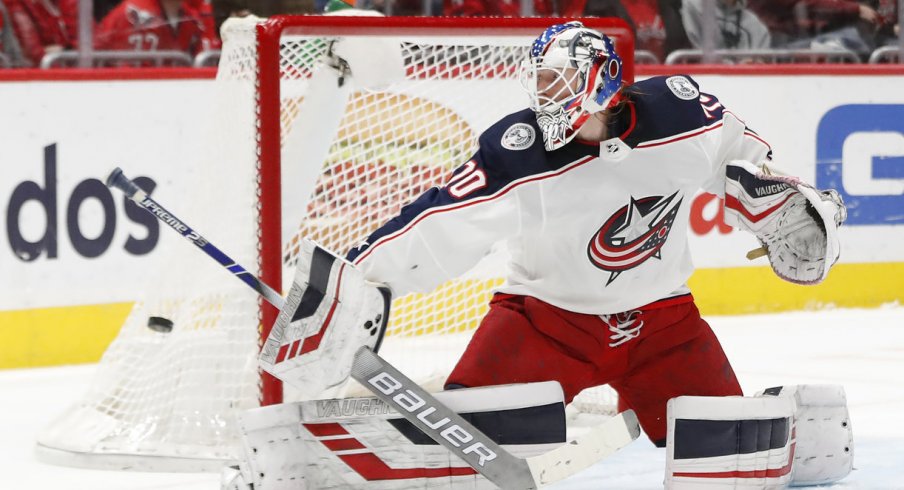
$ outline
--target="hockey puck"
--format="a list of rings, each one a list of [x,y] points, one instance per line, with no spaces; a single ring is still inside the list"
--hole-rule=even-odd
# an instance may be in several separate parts
[[[162,317],[154,316],[149,316],[147,323],[148,328],[157,332],[168,333],[172,331],[174,325],[172,321],[166,318]]]

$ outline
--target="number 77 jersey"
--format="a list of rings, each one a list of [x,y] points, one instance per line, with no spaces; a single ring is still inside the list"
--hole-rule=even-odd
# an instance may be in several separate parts
[[[479,149],[470,160],[455,170],[444,186],[432,188],[401,209],[401,213],[373,232],[363,244],[349,252],[348,258],[358,265],[369,279],[389,285],[396,295],[427,291],[468,271],[500,241],[509,253],[505,282],[499,292],[532,296],[569,311],[594,315],[626,311],[661,299],[688,293],[686,282],[693,270],[687,237],[690,203],[700,189],[724,196],[725,164],[736,159],[759,164],[771,158],[770,146],[711,95],[701,93],[695,81],[686,76],[652,77],[622,90],[615,105],[607,111],[607,139],[597,143],[577,139],[557,150],[546,152],[533,111],[525,110],[506,116],[486,130],[479,139]]]

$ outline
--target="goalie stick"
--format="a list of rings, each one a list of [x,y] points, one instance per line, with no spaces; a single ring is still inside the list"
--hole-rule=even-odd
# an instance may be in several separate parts
[[[305,397],[313,397],[347,382],[358,346],[366,345],[378,351],[388,323],[391,294],[388,288],[375,285],[369,288],[359,270],[348,270],[334,254],[307,240],[300,246],[309,252],[305,260],[299,260],[294,280],[287,296],[283,297],[158,203],[117,168],[107,178],[107,185],[123,191],[130,199],[178,232],[258,293],[268,302],[279,309],[279,314],[261,348],[259,368],[297,389],[296,394]],[[171,331],[174,324],[169,320],[151,317],[147,326],[158,331]],[[340,301],[342,292],[353,295]],[[328,289],[332,276],[334,281]]]
[[[568,477],[592,465],[633,441],[640,435],[640,429],[636,416],[631,409],[621,413],[594,428],[588,433],[544,454],[524,459],[516,457],[496,443],[459,415],[448,408],[366,346],[362,346],[355,354],[351,375],[381,399],[393,406],[400,414],[430,437],[466,462],[487,479],[501,488],[524,490],[536,489]],[[287,305],[284,298],[159,204],[125,175],[120,168],[115,168],[105,181],[109,187],[121,190],[130,199],[182,235],[258,293],[272,305],[282,310]]]
[[[269,303],[279,309],[284,308],[285,300],[281,295],[264,283],[186,224],[159,204],[130,179],[126,177],[121,169],[117,167],[111,172],[106,181],[106,186],[121,190],[127,197],[179,233],[216,261],[234,275],[260,294]]]
[[[531,490],[559,481],[591,466],[635,440],[641,432],[634,410],[624,411],[595,427],[588,433],[544,454],[526,458],[517,458],[442,403],[367,347],[362,347],[356,354],[351,376],[371,390],[379,398],[392,406],[403,416],[427,435],[448,449],[497,486],[504,489]]]

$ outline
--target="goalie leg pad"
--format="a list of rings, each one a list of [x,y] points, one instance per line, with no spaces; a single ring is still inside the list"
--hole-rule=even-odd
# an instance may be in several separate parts
[[[223,468],[221,472],[221,490],[255,490],[250,482],[253,480],[247,465],[243,463],[238,465],[228,465]]]
[[[851,473],[853,460],[853,434],[844,389],[838,385],[798,385],[772,388],[763,391],[763,395],[792,398],[795,404],[796,447],[792,475],[791,485],[816,485],[836,482]]]
[[[387,325],[391,297],[389,290],[365,281],[363,274],[352,265],[311,241],[305,239],[301,241],[295,277],[284,306],[271,330],[261,352],[260,363],[262,369],[296,388],[303,399],[316,398],[327,390],[341,385],[348,379],[356,350],[363,346],[378,350]]]
[[[794,449],[793,404],[792,399],[777,397],[713,397],[683,396],[669,400],[667,407],[668,418],[667,457],[665,487],[671,489],[783,489],[790,483]]]
[[[241,417],[245,474],[251,474],[254,490],[344,489],[355,488],[394,490],[437,488],[460,490],[479,490],[496,488],[466,463],[435,442],[378,398],[368,397],[309,401],[258,408],[246,411]],[[563,393],[557,382],[463,389],[436,393],[436,398],[455,412],[462,414],[479,429],[522,458],[547,452],[566,440]]]

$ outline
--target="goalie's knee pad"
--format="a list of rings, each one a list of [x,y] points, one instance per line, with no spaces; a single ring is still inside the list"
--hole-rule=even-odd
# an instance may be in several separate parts
[[[838,385],[798,385],[772,388],[765,390],[761,394],[767,396],[786,397],[794,400],[795,406],[796,445],[792,475],[791,485],[813,485],[833,482],[841,479],[848,475],[852,469],[853,457],[853,434],[844,389]]]
[[[495,487],[459,458],[435,442],[378,398],[349,398],[283,404],[249,410],[241,416],[245,475],[250,476],[254,490],[296,490],[366,488],[389,490],[444,488],[461,490],[488,489]],[[438,400],[467,419],[476,427],[517,456],[528,457],[548,451],[562,444],[566,437],[563,393],[558,383],[547,382],[504,386],[461,389],[434,394]],[[422,415],[431,426],[444,423],[426,412]]]
[[[665,486],[670,489],[771,489],[786,488],[791,478],[793,448],[793,401],[785,397],[713,397],[683,396],[669,400],[667,407],[667,458]]]

